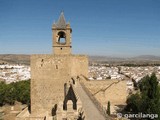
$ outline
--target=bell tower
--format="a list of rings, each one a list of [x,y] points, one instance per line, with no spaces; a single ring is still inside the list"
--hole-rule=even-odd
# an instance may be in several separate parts
[[[65,13],[61,12],[58,22],[54,23],[52,27],[53,37],[53,53],[55,54],[62,55],[60,54],[66,55],[71,54],[71,50],[72,46],[71,45],[71,36],[72,30],[70,26],[70,23],[66,23],[65,19],[64,14]]]
[[[77,110],[71,111],[76,108],[76,103],[78,107],[79,106],[79,102],[77,101],[81,100],[74,97],[76,96],[72,96],[73,90],[66,87],[66,82],[67,84],[69,80],[75,82],[73,79],[79,78],[76,76],[83,76],[88,77],[88,57],[85,55],[77,55],[71,54],[71,36],[72,30],[69,23],[66,23],[63,11],[60,15],[59,20],[53,24],[52,28],[53,36],[53,45],[52,43],[53,49],[53,53],[55,54],[37,54],[31,55],[31,96],[30,111],[27,111],[27,109],[23,109],[25,110],[17,116],[16,120],[43,120],[45,119],[50,120],[55,118],[58,120],[66,119],[64,120],[70,119],[67,117],[73,116],[77,117],[79,110],[77,106]],[[68,112],[62,109],[64,105],[64,109],[68,108],[66,109],[70,112]],[[72,102],[68,104],[68,100],[72,100]],[[68,91],[68,90],[72,92],[68,92]],[[72,104],[73,101],[73,106]],[[74,104],[74,109],[73,107]]]

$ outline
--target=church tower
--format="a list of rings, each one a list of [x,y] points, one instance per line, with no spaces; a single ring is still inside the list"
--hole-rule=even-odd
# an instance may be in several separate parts
[[[60,54],[66,55],[71,54],[71,47],[72,49],[71,42],[71,36],[72,30],[69,23],[66,23],[65,19],[64,14],[62,11],[61,14],[59,18],[58,22],[54,23],[52,27],[53,37],[53,53],[55,54],[62,55]]]

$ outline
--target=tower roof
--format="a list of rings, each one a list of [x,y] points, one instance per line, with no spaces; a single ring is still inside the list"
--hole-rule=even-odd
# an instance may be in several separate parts
[[[60,28],[65,28],[66,27],[66,23],[65,19],[64,14],[65,13],[61,12],[58,22],[56,24],[57,27]]]

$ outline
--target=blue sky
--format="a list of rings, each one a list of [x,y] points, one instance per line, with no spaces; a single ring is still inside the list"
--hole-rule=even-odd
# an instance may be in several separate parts
[[[52,33],[51,29],[53,22],[58,20],[61,11],[63,10],[65,15],[66,21],[70,21],[71,26],[73,30],[72,39],[73,53],[78,54],[99,55],[108,56],[125,57],[129,57],[141,55],[153,55],[160,56],[160,0],[0,0],[0,54],[48,54],[52,53]]]

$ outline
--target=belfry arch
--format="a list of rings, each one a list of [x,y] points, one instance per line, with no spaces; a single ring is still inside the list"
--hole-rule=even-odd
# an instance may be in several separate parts
[[[58,31],[57,38],[57,43],[62,45],[66,44],[66,33],[62,31],[60,31],[59,33]]]

